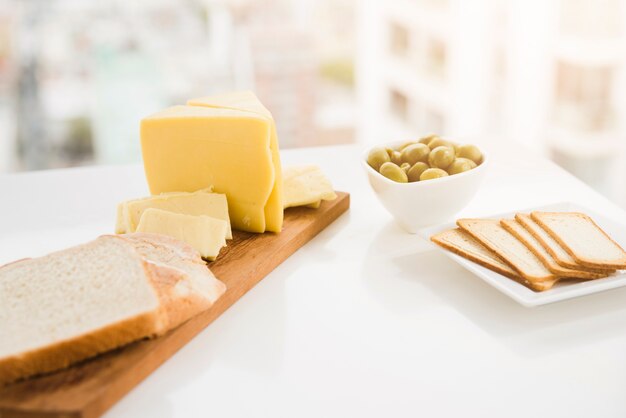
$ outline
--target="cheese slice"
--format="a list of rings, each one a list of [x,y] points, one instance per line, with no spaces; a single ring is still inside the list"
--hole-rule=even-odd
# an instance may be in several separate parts
[[[333,200],[337,197],[331,183],[328,178],[324,175],[319,167],[312,165],[306,165],[308,166],[286,167],[283,172],[284,186],[284,199],[283,203],[285,208],[297,206],[306,206],[314,208],[318,208],[322,200]]]
[[[222,193],[227,196],[230,219],[233,228],[251,232],[262,232],[266,230],[265,214],[267,202],[275,186],[276,175],[270,143],[273,126],[268,118],[252,112],[196,106],[175,106],[141,120],[141,143],[146,176],[152,195],[167,192],[192,192],[212,186],[216,193]]]
[[[219,253],[220,249],[226,245],[226,236],[228,227],[228,223],[224,220],[202,215],[198,216],[181,214],[153,208],[148,208],[143,212],[136,232],[154,233],[166,235],[178,239],[187,243],[196,249],[204,259],[215,260]]]
[[[265,207],[265,214],[266,230],[273,232],[281,232],[283,221],[283,181],[278,140],[275,123],[272,116],[268,109],[264,107],[255,94],[250,91],[243,91],[188,100],[187,104],[191,106],[202,106],[207,107],[232,109],[251,112],[264,117],[268,119],[271,124],[270,141],[270,148],[272,155],[272,163],[274,167],[275,179],[274,186]]]
[[[203,215],[226,221],[228,225],[226,239],[232,239],[232,231],[231,231],[227,200],[225,194],[211,193],[210,188],[192,193],[184,192],[179,192],[165,193],[150,197],[122,202],[118,207],[118,217],[116,227],[116,234],[135,232],[144,211],[150,208],[154,208],[176,213],[191,215]]]

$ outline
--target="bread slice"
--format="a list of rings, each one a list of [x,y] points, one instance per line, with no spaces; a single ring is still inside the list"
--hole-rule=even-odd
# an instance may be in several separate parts
[[[531,218],[530,214],[516,213],[515,218],[543,247],[554,259],[556,263],[563,267],[573,269],[587,271],[600,274],[608,275],[614,272],[616,270],[611,270],[587,267],[579,264],[576,261],[559,243],[538,224]]]
[[[0,383],[7,383],[20,378],[61,369],[79,361],[143,338],[161,334],[167,330],[167,319],[149,275],[148,265],[129,242],[115,237],[101,237],[92,242],[38,258],[20,261],[0,268]]]
[[[432,236],[430,238],[432,242],[456,254],[504,276],[519,282],[531,288],[531,289],[540,291],[549,289],[554,284],[549,282],[543,282],[531,283],[522,278],[520,275],[501,259],[492,251],[486,248],[479,242],[466,232],[458,228],[445,231]]]
[[[557,241],[579,264],[590,267],[608,269],[626,269],[626,252],[614,241],[586,214],[574,212],[532,212],[531,217]]]
[[[467,232],[489,249],[494,252],[526,280],[530,283],[534,283],[548,281],[554,281],[557,277],[545,267],[541,261],[523,244],[501,226],[499,220],[493,219],[459,219],[456,224]]]
[[[571,269],[560,266],[555,260],[531,233],[527,231],[521,223],[513,219],[502,219],[500,222],[502,226],[526,246],[532,252],[539,258],[546,268],[556,275],[563,278],[590,279],[596,279],[606,277],[606,274],[595,273],[591,272]]]
[[[117,236],[103,236],[92,242],[37,259],[20,260],[0,268],[0,384],[36,374],[49,372],[66,367],[76,362],[143,338],[162,334],[208,308],[224,293],[226,286],[214,277],[197,252],[187,244],[165,236],[150,234],[129,234]]]
[[[226,290],[225,284],[215,278],[198,252],[191,246],[183,242],[164,235],[143,233],[133,233],[118,236],[129,241],[147,262],[152,279],[161,293],[161,302],[165,309],[168,319],[167,328],[171,329],[201,312],[211,307],[215,302]]]

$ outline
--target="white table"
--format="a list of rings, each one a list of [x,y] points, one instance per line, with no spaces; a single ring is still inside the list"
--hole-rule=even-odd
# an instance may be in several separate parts
[[[624,417],[626,413],[626,288],[533,309],[524,308],[470,274],[416,236],[403,233],[375,199],[358,164],[360,147],[332,147],[283,151],[284,164],[317,163],[333,180],[337,189],[352,192],[351,210],[290,258],[108,412],[107,417],[409,417],[466,416],[497,417]],[[0,262],[36,255],[84,241],[113,230],[116,202],[147,193],[141,166],[128,166],[53,171],[0,177],[3,196],[0,208]],[[567,200],[578,202],[614,219],[626,219],[624,212],[556,166],[523,149],[510,146],[491,147],[492,165],[482,190],[461,215],[482,215]]]

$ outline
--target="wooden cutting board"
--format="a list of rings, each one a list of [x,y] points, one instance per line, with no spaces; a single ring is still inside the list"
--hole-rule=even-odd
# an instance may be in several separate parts
[[[285,211],[284,230],[279,234],[254,234],[234,231],[234,238],[222,251],[216,261],[209,264],[215,276],[224,282],[228,289],[212,308],[197,316],[165,335],[156,339],[138,342],[59,372],[17,383],[0,389],[0,418],[49,417],[96,417],[102,414],[239,299],[277,266],[336,219],[349,208],[349,194],[338,192],[338,198],[333,201],[324,201],[319,209],[301,208],[290,208]]]

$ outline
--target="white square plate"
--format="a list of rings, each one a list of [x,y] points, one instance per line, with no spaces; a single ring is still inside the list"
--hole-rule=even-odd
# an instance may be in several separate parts
[[[432,243],[434,247],[500,291],[526,307],[532,307],[561,301],[620,287],[626,286],[626,270],[619,271],[606,278],[588,281],[560,281],[552,289],[541,292],[534,291],[506,277],[492,271],[442,248]],[[516,213],[521,212],[528,213],[535,210],[544,211],[575,211],[585,213],[592,217],[599,226],[624,248],[626,244],[626,226],[615,222],[589,209],[573,203],[566,202],[543,206],[523,209],[512,212],[502,213],[485,217],[488,218],[513,218]],[[454,222],[426,228],[419,231],[419,235],[427,240],[436,233],[456,227]]]

